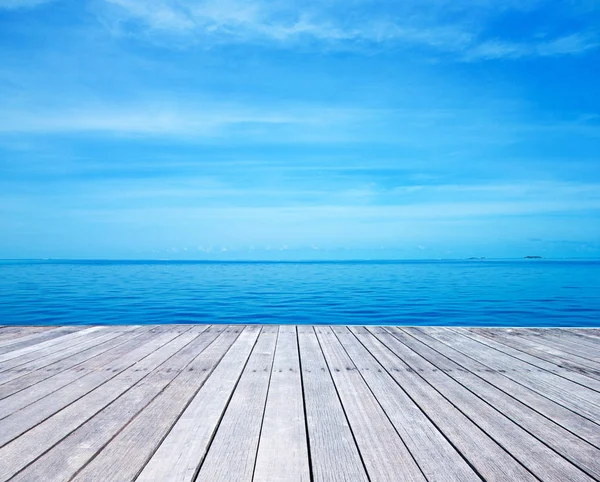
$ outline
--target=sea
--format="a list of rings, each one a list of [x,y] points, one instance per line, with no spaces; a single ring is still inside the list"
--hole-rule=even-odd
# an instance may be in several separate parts
[[[194,323],[203,324],[340,324],[546,327],[600,327],[600,260],[562,260],[522,259],[515,260],[334,261],[300,262],[131,261],[15,260],[0,261],[0,325],[124,324]]]

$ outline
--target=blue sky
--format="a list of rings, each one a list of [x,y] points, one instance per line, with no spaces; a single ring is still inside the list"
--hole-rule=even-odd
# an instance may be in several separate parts
[[[258,259],[523,257],[532,254],[554,257],[600,257],[600,3],[596,0],[509,0],[303,1],[211,0],[0,0],[0,257]]]

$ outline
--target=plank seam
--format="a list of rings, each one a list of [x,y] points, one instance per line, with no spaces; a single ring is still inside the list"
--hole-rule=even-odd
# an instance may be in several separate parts
[[[191,343],[195,338],[182,347],[146,374],[135,383],[129,387],[109,403],[96,412],[86,420],[68,433],[54,444],[44,451],[33,460],[20,469],[10,477],[12,478],[20,473],[68,437],[78,429],[107,407],[119,399],[143,381],[151,374],[160,368],[165,363]],[[177,339],[191,329],[190,327],[188,330],[184,331],[158,348],[159,349]],[[124,372],[140,361],[141,361],[147,357],[145,356],[133,364],[129,366],[124,370],[115,375],[116,376]],[[46,419],[40,422],[40,424],[65,409],[72,404],[69,404]],[[100,385],[86,394],[103,386],[107,382],[105,382]],[[19,436],[20,437],[35,427],[31,428]],[[150,356],[153,353],[151,353],[146,356]]]
[[[254,480],[258,455],[264,422],[264,419],[266,411],[267,402],[269,397],[269,393],[274,366],[275,356],[277,352],[278,348],[278,344],[280,328],[278,325],[274,349],[271,361],[271,365],[265,398],[263,406],[263,413],[261,419],[261,423],[258,437],[258,441],[255,454],[253,467],[251,480]]]
[[[88,394],[102,387],[107,383],[122,373],[123,373],[152,354],[154,352],[151,352],[140,359],[132,363],[122,370],[116,373],[112,376],[103,382],[99,385],[91,389],[87,392],[50,415],[42,420],[39,421],[35,426],[31,427],[22,433],[0,446],[0,449],[17,438],[22,436],[39,425],[58,413],[62,412],[64,410]],[[181,334],[159,346],[157,350],[161,348],[167,344],[173,341],[177,338],[186,332],[182,332]]]
[[[498,372],[502,375],[527,389],[531,390],[547,399],[576,414],[597,425],[600,425],[600,421],[593,420],[586,415],[578,412],[574,409],[569,407],[558,401],[551,398],[546,394],[533,388],[529,387],[523,383],[519,381],[512,378],[505,373]],[[470,358],[472,358],[467,354],[459,350],[457,350]],[[489,368],[493,370],[495,368],[490,367],[484,363],[480,362]],[[483,343],[481,344],[487,347],[494,348]],[[552,371],[548,373],[554,374]],[[476,342],[478,340],[472,339]],[[499,350],[501,353],[505,353]]]
[[[339,338],[337,333],[333,330],[330,329],[333,334],[337,340],[342,349],[346,354],[351,361],[354,367],[359,374],[365,385],[369,391],[372,395],[377,404],[381,409],[385,416],[388,420],[404,446],[416,465],[426,481],[428,479],[423,470],[420,466],[412,452],[404,440],[390,417],[380,402],[361,372],[356,365],[354,361]]]
[[[370,482],[371,478],[369,474],[362,454],[351,424],[349,419],[345,408],[333,376],[331,373],[331,369],[323,351],[320,340],[317,334],[314,325],[312,329],[316,339],[324,361],[328,371],[333,386],[342,409],[342,411],[346,420],[356,448],[360,459],[362,464],[368,481]]]
[[[511,354],[496,348],[470,336],[470,332],[466,331],[465,333],[459,332],[451,328],[447,328],[451,331],[475,341],[485,346],[493,349],[518,360],[525,363],[571,382],[593,391],[600,392],[600,391],[585,385],[577,381],[563,376],[562,374],[554,372],[517,357]],[[498,340],[492,340],[499,344],[520,352],[526,355],[531,356],[547,363],[554,365],[558,368],[564,368],[560,366],[531,354],[517,348],[512,347]],[[484,335],[480,335],[486,338],[490,338]],[[577,371],[572,373],[578,373]]]
[[[93,325],[86,328],[87,330],[98,329],[89,333],[84,333],[85,330],[81,330],[63,334],[57,337],[34,344],[6,353],[0,355],[0,363],[7,362],[31,355],[43,350],[48,349],[52,350],[50,354],[39,357],[42,358],[56,352],[60,352],[60,346],[73,340],[76,342],[78,338],[83,337],[88,334],[92,335],[96,333],[99,337],[106,327],[104,326]],[[32,360],[28,360],[15,366],[16,367],[30,362]],[[54,342],[46,346],[39,346],[49,342]],[[23,353],[15,354],[22,350],[26,351]],[[71,339],[63,339],[73,335]],[[6,371],[10,369],[3,369],[0,371]]]
[[[600,449],[600,448],[595,445],[570,429],[562,425],[552,418],[541,412],[533,406],[522,401],[514,395],[502,388],[496,385],[482,377],[476,372],[472,370],[434,348],[420,340],[410,333],[402,329],[403,332],[415,339],[437,353],[451,361],[492,386],[518,402],[528,407],[535,412],[564,429],[585,442]],[[527,387],[522,385],[508,377],[507,377],[502,373],[490,367],[487,368],[491,369],[495,374],[500,375],[532,392],[569,411],[588,420],[587,418],[571,410],[557,402]],[[439,339],[433,338],[435,340],[447,346],[451,349],[456,351],[482,365],[488,367],[486,365],[470,357],[458,349]],[[427,333],[422,333],[425,337],[431,337]]]
[[[580,467],[566,456],[557,451],[556,449],[541,439],[535,434],[523,426],[501,411],[477,393],[441,369],[438,365],[410,347],[402,342],[403,341],[395,337],[409,349],[411,350],[426,361],[435,367],[439,372],[443,373],[466,390],[471,393],[500,414],[537,440],[551,450],[559,457],[561,457],[575,467],[594,479],[594,476],[586,471],[584,468]],[[421,341],[416,340],[434,351],[437,351]],[[406,333],[400,327],[396,327],[404,333]],[[485,382],[497,388],[492,384],[483,380]],[[563,427],[557,424],[556,425],[562,428]],[[452,361],[449,357],[445,357]],[[466,370],[471,374],[470,370]],[[518,399],[517,402],[521,403]]]
[[[218,335],[191,360],[181,368],[179,373],[166,385],[125,424],[99,449],[94,453],[92,457],[85,462],[73,475],[69,480],[75,479],[79,473],[85,469],[102,451],[113,440],[124,430],[158,397],[171,386],[190,364],[194,362],[202,353],[218,340],[228,327]],[[134,480],[139,476],[162,442],[166,437],[172,428],[171,426],[167,433],[156,446],[153,452],[135,475]],[[185,406],[183,407],[182,412],[185,410],[198,391],[200,390],[210,375],[210,373]],[[203,331],[199,333],[197,337],[190,341],[190,343],[194,342],[213,325],[208,325]],[[237,336],[218,361],[226,354],[237,339]],[[218,364],[209,372],[212,373]],[[189,345],[182,347],[182,350]]]
[[[422,408],[420,404],[406,391],[389,371],[369,349],[368,347],[364,345],[358,336],[353,331],[349,330],[351,334],[355,337],[357,341],[373,358],[377,363],[390,377],[390,378],[405,394],[415,405],[427,419],[453,448],[459,455],[471,468],[476,474],[480,478],[485,481],[486,480],[477,469],[463,453],[457,448],[453,442],[439,427]],[[392,351],[386,345],[382,343],[388,351]],[[370,337],[375,335],[369,332]],[[377,337],[373,337],[379,341],[380,341]],[[393,356],[397,356],[395,352]]]
[[[537,346],[544,347],[540,349],[550,356],[560,358],[567,362],[577,363],[577,360],[569,360],[569,356],[584,360],[590,362],[594,365],[599,365],[600,361],[591,358],[585,353],[586,356],[573,352],[577,349],[571,346],[573,342],[570,340],[564,340],[565,344],[561,345],[560,341],[553,338],[549,338],[536,333],[524,333],[519,331],[516,336],[519,340],[531,342],[534,348]],[[582,348],[593,350],[599,347],[590,347],[587,343],[581,342]],[[559,352],[559,354],[553,354],[544,350],[544,348]],[[599,368],[590,367],[591,370],[598,371]],[[569,369],[566,367],[560,367],[562,368]]]
[[[449,399],[441,392],[420,374],[418,370],[416,370],[399,356],[399,355],[382,340],[378,338],[375,334],[373,334],[380,342],[404,364],[407,366],[428,385],[443,398],[476,426],[492,440],[514,460],[526,470],[534,477],[539,480],[542,480],[519,460],[515,458],[513,454],[503,445],[490,435],[471,418],[465,413],[453,402]],[[385,326],[384,329],[391,337],[397,339]]]
[[[206,459],[206,455],[209,453],[210,449],[223,418],[237,389],[239,383],[257,344],[261,333],[262,333],[263,328],[262,326],[247,357],[243,367],[229,396],[217,423],[215,426],[211,435],[205,451],[201,458],[192,478],[192,482],[196,481],[200,471]]]
[[[114,345],[109,346],[104,350],[95,355],[72,366],[58,371],[49,371],[47,377],[41,379],[30,385],[26,386],[6,395],[0,395],[0,400],[17,394],[22,391],[32,387],[54,376],[62,374],[69,370],[76,369],[82,365],[104,354],[112,349],[114,349],[142,335],[143,331],[128,338],[129,333],[123,333],[115,338],[124,337],[124,340]],[[87,350],[87,349],[71,355],[46,366],[35,369],[23,374],[18,377],[0,383],[0,388],[4,385],[24,377],[46,369],[53,364],[64,361],[72,356],[78,355]],[[96,348],[101,345],[116,340],[113,338],[93,347],[87,348],[90,349]],[[85,373],[81,375],[85,377]]]
[[[221,361],[229,351],[235,343],[241,334],[243,329],[238,333],[238,335],[224,352],[205,379],[183,407],[179,414],[166,432],[165,434],[155,447],[154,450],[139,470],[135,475],[133,480],[136,480],[143,471],[158,449],[162,444],[174,427],[177,422],[181,417],[187,408],[192,402],[196,396],[200,391],[212,374],[216,369]],[[209,344],[206,348],[213,344],[217,339],[221,337],[225,330],[230,328],[232,325],[228,325],[226,329]],[[177,378],[177,376],[173,381],[169,383],[165,389]],[[95,456],[99,455],[101,451],[98,451]],[[132,419],[127,425],[133,421]],[[161,393],[165,390],[161,390],[160,394]],[[209,325],[211,327],[215,325]],[[153,400],[156,398],[155,396]],[[137,414],[141,413],[141,411]],[[124,426],[122,430],[125,428]]]
[[[311,482],[314,481],[313,467],[311,450],[310,435],[308,428],[308,422],[306,406],[306,395],[305,391],[304,382],[302,362],[302,358],[300,352],[300,345],[298,332],[297,325],[295,328],[297,349],[299,364],[300,379],[301,383],[304,420],[305,431],[307,444],[307,448],[309,471],[309,479]]]

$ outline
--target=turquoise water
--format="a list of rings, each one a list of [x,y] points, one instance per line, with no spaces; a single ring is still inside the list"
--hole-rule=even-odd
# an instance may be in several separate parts
[[[245,323],[306,323],[503,326],[600,326],[600,261],[570,261],[517,260],[513,261],[425,261],[276,263],[270,262],[22,261],[0,261],[0,324]]]

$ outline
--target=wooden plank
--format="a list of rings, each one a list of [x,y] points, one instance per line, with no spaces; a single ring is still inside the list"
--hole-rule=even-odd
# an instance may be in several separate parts
[[[568,328],[569,331],[581,336],[587,338],[591,341],[595,341],[600,339],[600,329],[596,328]]]
[[[506,481],[533,481],[538,480],[513,457],[429,384],[425,381],[399,357],[364,327],[349,327],[356,337],[386,371],[406,392],[437,428],[467,460],[484,480],[501,482]],[[391,335],[380,328],[374,328],[375,332],[391,337]]]
[[[30,361],[0,373],[0,385],[20,377],[29,372],[52,364],[90,347],[94,347],[104,342],[115,338],[123,333],[131,331],[132,327],[127,326],[115,327],[108,331],[100,331],[88,333],[87,335],[70,340],[63,345],[61,344],[60,349],[52,352],[46,355],[37,357]],[[4,387],[0,386],[0,399],[6,394]],[[14,362],[20,359],[16,359],[8,362]]]
[[[584,440],[578,437],[553,421],[544,417],[527,406],[494,386],[435,350],[425,343],[415,338],[401,329],[396,329],[393,334],[405,345],[419,355],[433,366],[453,379],[474,394],[486,402],[493,408],[572,463],[591,477],[600,479],[600,450]]]
[[[14,413],[0,421],[0,447],[40,423],[60,410],[84,396],[118,375],[142,359],[151,356],[154,351],[171,341],[176,337],[179,333],[165,332],[159,327],[148,332],[148,336],[144,344],[140,346],[135,342],[110,351],[106,357],[94,360],[89,364],[99,368],[82,377],[41,399]],[[111,358],[110,362],[106,362],[106,358]]]
[[[327,364],[351,427],[371,482],[389,482],[401,479],[409,481],[424,481],[425,477],[388,417],[349,357],[330,327],[314,327]]]
[[[226,326],[211,328],[205,327],[193,327],[190,331],[199,334],[190,343],[109,405],[73,432],[13,478],[12,482],[40,480],[70,480],[105,445],[134,418],[163,390],[184,372],[200,368],[199,360],[203,360],[202,353],[219,335]],[[220,345],[221,350],[226,350],[229,345]]]
[[[18,411],[79,379],[85,375],[94,371],[94,367],[88,367],[84,364],[83,366],[79,366],[77,370],[65,370],[15,394],[4,397],[0,397],[0,420],[5,418]],[[5,391],[5,387],[3,384],[0,388],[0,395],[4,395]],[[114,342],[113,347],[119,345]]]
[[[431,481],[470,480],[535,480],[534,474],[544,480],[600,480],[600,380],[593,378],[595,335],[575,330],[552,331],[546,342],[546,331],[529,329],[514,335],[497,330],[502,337],[480,335],[470,329],[416,328],[388,329],[356,327],[300,327],[282,326],[269,348],[262,349],[257,326],[245,329],[238,339],[240,327],[213,327],[197,337],[199,327],[164,325],[119,335],[115,332],[133,327],[108,328],[60,341],[56,338],[40,339],[39,343],[54,342],[38,350],[33,340],[1,355],[27,350],[0,365],[0,403],[0,481],[14,474],[14,480],[186,480],[241,480],[273,481],[342,480],[401,480],[421,477]],[[58,328],[39,331],[13,330],[24,337]],[[374,336],[394,338],[402,349]],[[574,353],[580,337],[586,353]],[[399,468],[413,459],[412,467]]]
[[[393,351],[413,370],[417,371],[420,376],[461,411],[499,444],[507,450],[534,474],[543,480],[570,481],[586,481],[593,480],[574,465],[549,448],[497,410],[482,400],[446,374],[402,343],[400,339],[402,333],[393,328],[389,328],[387,334],[378,332],[377,337]]]
[[[564,329],[551,329],[547,328],[543,329],[531,328],[526,329],[520,329],[520,335],[534,340],[544,345],[544,340],[551,340],[554,347],[562,351],[579,356],[584,356],[589,359],[600,362],[600,340],[582,336],[570,330]]]
[[[181,329],[182,333],[172,331],[156,338],[158,346],[150,346],[151,352],[146,356],[133,364],[128,363],[129,367],[102,385],[22,435],[0,448],[0,460],[4,461],[0,468],[0,480],[12,477],[19,472],[53,446],[96,414],[173,356],[194,339],[198,334],[190,331],[190,327]],[[165,337],[171,337],[165,344]]]
[[[600,391],[600,381],[586,375],[586,370],[575,366],[568,370],[542,358],[532,355],[521,350],[517,347],[513,347],[510,339],[502,339],[500,330],[494,333],[479,332],[478,329],[473,328],[467,329],[454,330],[455,332],[517,359],[529,364],[536,368],[544,370],[576,383],[583,387],[596,391]]]
[[[534,336],[526,336],[522,329],[512,329],[510,330],[497,330],[496,332],[504,339],[509,340],[513,343],[511,346],[518,345],[519,349],[537,357],[555,364],[559,367],[580,372],[583,370],[585,375],[598,379],[600,378],[600,363],[596,362],[591,358],[587,357],[582,354],[572,353],[577,351],[577,348],[571,348],[571,354],[568,350],[570,345],[566,340],[561,343],[553,342],[549,335],[533,337]],[[584,346],[579,346],[579,351],[585,351]],[[600,342],[594,351],[597,353],[600,347]]]
[[[277,337],[277,326],[265,326],[262,331],[217,430],[195,480],[199,482],[228,482],[232,480],[243,482],[252,482],[253,474],[272,367]]]
[[[2,354],[32,345],[81,330],[87,327],[81,325],[73,325],[69,326],[59,326],[39,327],[39,328],[26,326],[16,327],[14,331],[0,341],[0,354]]]
[[[27,337],[34,337],[39,334],[62,327],[50,326],[14,326],[4,325],[0,327],[0,347],[3,348],[12,344],[27,340]]]
[[[310,482],[310,472],[301,375],[300,370],[297,334],[295,326],[281,325],[279,329],[277,344],[260,439],[253,481],[258,482]]]
[[[32,345],[0,355],[0,371],[6,370],[47,355],[61,350],[66,345],[74,340],[91,333],[106,330],[106,327],[99,326],[95,326],[59,336],[43,342]]]
[[[464,370],[468,370],[526,405],[590,443],[600,449],[600,431],[598,425],[542,395],[516,382],[497,371],[492,369],[463,353],[455,349],[452,345],[456,335],[448,330],[441,328],[428,327],[426,328],[403,328],[403,330],[459,365]]]
[[[72,372],[81,372],[81,376],[85,375],[86,367],[85,362],[93,358],[135,338],[150,330],[146,327],[139,327],[129,331],[125,331],[121,333],[111,333],[105,341],[95,345],[91,344],[89,348],[83,347],[82,351],[72,354],[62,359],[52,362],[52,360],[46,365],[47,359],[39,368],[37,364],[32,364],[27,371],[18,370],[0,373],[0,399],[5,398],[65,371],[77,367],[77,370],[69,370]],[[74,379],[78,377],[74,374]]]
[[[244,330],[221,359],[214,354],[204,360],[205,366],[200,370],[183,372],[179,383],[171,385],[160,395],[83,469],[73,480],[94,482],[98,480],[120,482],[127,480],[150,481],[193,479],[197,466],[202,460],[231,395],[257,339],[260,327],[230,328],[227,336],[238,335],[237,330]],[[221,342],[225,343],[229,339],[220,337]]]
[[[468,481],[482,480],[418,406],[385,370],[371,354],[345,326],[334,326],[332,328],[341,344],[380,404],[388,416],[428,481],[437,482],[453,480]]]
[[[467,353],[473,358],[492,369],[499,371],[515,381],[583,416],[596,423],[600,422],[600,410],[598,394],[584,386],[576,384],[552,372],[540,369],[498,350],[487,349],[497,342],[491,341],[485,344],[488,339],[484,337],[482,344],[470,336],[470,329],[463,337],[462,332],[453,330],[457,335],[453,342],[453,346],[463,353]]]
[[[298,326],[301,367],[304,394],[313,480],[317,482],[324,481],[369,481],[368,477],[342,405],[313,328],[308,326]]]

